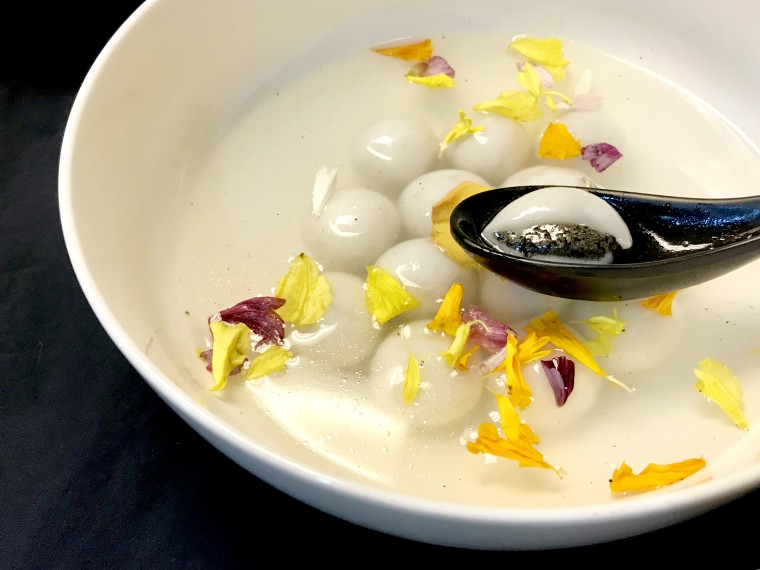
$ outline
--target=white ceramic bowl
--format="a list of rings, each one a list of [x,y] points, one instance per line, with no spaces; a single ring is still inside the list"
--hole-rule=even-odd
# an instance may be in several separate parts
[[[439,138],[455,121],[458,106],[493,97],[515,74],[503,58],[513,35],[561,36],[569,53],[582,60],[589,54],[605,99],[598,125],[624,149],[624,160],[598,180],[611,188],[620,183],[658,192],[750,195],[760,159],[749,141],[760,142],[760,114],[751,95],[759,90],[755,57],[760,51],[756,6],[748,0],[716,5],[706,0],[607,2],[599,0],[470,0],[461,3],[436,0],[282,0],[148,0],[118,31],[95,62],[75,101],[65,135],[60,164],[60,208],[67,246],[82,288],[108,334],[154,390],[202,436],[253,474],[312,506],[369,528],[425,542],[484,549],[539,549],[597,543],[651,531],[696,516],[757,487],[760,409],[756,347],[760,305],[752,300],[760,268],[756,264],[678,296],[673,318],[629,324],[649,345],[627,338],[624,351],[606,362],[619,379],[637,388],[631,395],[600,380],[582,415],[559,431],[544,419],[543,449],[569,462],[566,476],[469,454],[459,441],[431,445],[409,466],[393,455],[408,458],[406,434],[384,415],[354,418],[358,438],[350,440],[345,425],[355,409],[317,391],[340,377],[315,377],[289,393],[288,375],[250,386],[234,381],[221,392],[210,393],[211,379],[195,352],[208,337],[206,317],[249,296],[270,293],[290,257],[300,251],[299,218],[310,205],[314,174],[321,165],[346,166],[349,137],[371,122],[396,112],[404,97],[431,101],[416,117],[434,124]],[[370,47],[393,39],[429,37],[458,71],[455,89],[436,92],[403,83],[404,63],[368,53]],[[625,459],[636,470],[648,462],[667,463],[695,456],[706,457],[707,469],[680,484],[626,497],[613,496],[606,485],[613,468]],[[742,379],[749,431],[740,430],[695,391],[692,368],[706,355],[722,360]],[[497,38],[495,51],[471,50],[484,34]],[[270,391],[269,410],[259,408],[256,392],[263,385]],[[474,470],[474,478],[443,472],[461,465]],[[362,182],[347,168],[340,172],[346,185]],[[728,134],[722,120],[733,124],[746,139]],[[355,58],[372,61],[364,75]],[[372,89],[375,96],[356,99],[363,89]],[[317,79],[331,73],[327,86]],[[609,308],[578,308],[603,313]]]

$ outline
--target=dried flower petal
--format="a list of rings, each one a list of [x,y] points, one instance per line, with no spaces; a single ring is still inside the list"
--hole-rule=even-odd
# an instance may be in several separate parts
[[[630,466],[623,462],[619,468],[614,471],[609,483],[612,493],[622,493],[636,491],[647,491],[652,490],[681,481],[705,467],[706,463],[703,458],[694,458],[666,465],[649,463],[639,474],[634,474]]]
[[[395,278],[382,268],[374,265],[367,268],[367,277],[365,285],[365,297],[368,309],[374,320],[381,325],[392,318],[409,310],[419,305],[419,301],[404,289],[402,285]]]
[[[548,336],[552,344],[586,366],[595,373],[630,391],[630,388],[607,373],[600,367],[589,351],[560,320],[555,312],[550,310],[542,315],[531,320],[529,324],[525,327],[528,332],[534,332],[540,336]]]
[[[467,360],[472,352],[465,353],[466,345],[469,338],[471,328],[473,323],[469,322],[460,324],[455,333],[454,339],[449,347],[440,355],[453,367],[459,369],[465,369]]]
[[[617,148],[610,144],[606,143],[597,143],[582,147],[581,152],[581,158],[589,162],[594,169],[599,173],[604,172],[610,166],[616,162],[622,155]]]
[[[433,88],[453,88],[455,83],[454,80],[445,74],[441,74],[429,76],[417,76],[408,72],[405,77],[408,83],[424,85]]]
[[[540,441],[531,428],[522,421],[508,398],[498,394],[496,395],[502,431],[505,437],[500,436],[497,428],[494,424],[486,423],[480,424],[476,441],[467,442],[467,450],[474,454],[485,453],[517,461],[520,467],[539,467],[554,470],[561,478],[562,470],[547,463],[542,454],[532,446]]]
[[[561,160],[570,158],[581,155],[581,146],[578,140],[572,135],[567,127],[563,123],[553,122],[548,124],[542,136],[539,144],[538,155],[542,158],[558,159]]]
[[[453,141],[466,136],[470,136],[485,129],[485,126],[472,127],[472,121],[461,109],[458,111],[459,115],[459,120],[452,130],[445,136],[439,147],[439,158],[445,150]]]
[[[719,406],[734,422],[741,429],[748,429],[748,423],[742,409],[742,390],[738,380],[728,367],[716,360],[708,357],[700,361],[698,369],[693,370],[698,379],[695,388],[707,398]]]
[[[243,323],[260,339],[256,346],[258,348],[266,344],[282,344],[284,337],[284,322],[282,318],[276,311],[285,303],[284,299],[268,296],[263,296],[244,300],[229,308],[223,310],[211,317],[210,321],[219,320],[229,324]]]
[[[517,121],[524,122],[528,122],[536,119],[542,115],[542,111],[538,107],[539,98],[535,95],[529,92],[517,91],[502,91],[496,99],[488,100],[482,102],[474,105],[473,109],[478,112],[499,114]]]
[[[532,392],[526,382],[522,373],[522,363],[520,362],[518,348],[518,340],[515,335],[509,334],[507,340],[505,362],[508,395],[510,400],[513,404],[521,409],[525,409],[533,401]]]
[[[450,287],[443,299],[433,320],[426,325],[426,328],[444,332],[450,336],[455,336],[462,321],[461,303],[464,291],[463,284],[456,282]]]
[[[570,63],[563,57],[563,45],[561,40],[557,38],[536,38],[525,36],[513,38],[510,48],[521,54],[530,61],[543,67],[553,76],[556,81],[561,81],[565,75],[565,67]]]
[[[564,405],[572,392],[574,387],[574,382],[575,370],[573,361],[564,356],[560,356],[549,360],[542,360],[541,364],[545,374],[554,393],[556,405],[560,407]]]
[[[452,88],[455,84],[455,71],[442,56],[433,56],[424,61],[421,61],[413,65],[407,72],[405,76],[408,82],[427,85],[427,86],[437,88]]]
[[[598,334],[595,338],[585,342],[586,346],[593,355],[608,356],[612,347],[612,339],[622,333],[625,328],[625,323],[618,318],[617,310],[613,307],[611,317],[600,315],[592,317],[581,322],[585,324]]]
[[[518,72],[518,82],[529,91],[537,96],[542,89],[550,89],[554,87],[555,81],[552,75],[542,66],[525,62],[518,62],[517,66]],[[529,75],[535,74],[538,81],[538,90],[536,87],[535,79]],[[520,73],[527,74],[521,80]],[[532,71],[525,69],[529,67],[532,68]]]
[[[471,321],[474,323],[470,333],[472,340],[486,349],[493,351],[498,351],[505,348],[507,339],[508,333],[517,334],[514,330],[493,317],[481,308],[475,305],[469,305],[462,316],[462,321],[467,322]]]
[[[246,374],[246,378],[250,380],[259,378],[278,371],[284,370],[286,364],[293,356],[291,351],[282,346],[272,345],[262,353],[252,359],[250,365]]]
[[[669,292],[652,296],[642,301],[642,306],[656,310],[660,314],[664,316],[672,316],[672,304],[675,297],[679,290]]]
[[[528,63],[523,63],[518,69],[517,79],[521,86],[526,89],[529,93],[535,97],[539,97],[542,91],[546,87],[542,81],[542,77],[535,65]],[[548,76],[552,86],[553,86],[553,78],[542,67],[542,71]]]
[[[477,263],[452,237],[450,229],[450,217],[453,210],[461,201],[468,197],[490,189],[489,187],[482,186],[473,182],[466,181],[461,183],[451,190],[439,201],[433,205],[431,212],[431,220],[432,224],[431,239],[446,255],[461,265],[466,266],[476,267]]]
[[[411,353],[408,357],[407,366],[405,371],[403,389],[403,399],[406,404],[410,404],[416,399],[421,383],[421,375],[419,362]]]
[[[539,337],[535,332],[530,332],[523,341],[518,344],[518,354],[519,362],[521,366],[549,355],[553,351],[549,349],[542,350],[544,346],[550,342],[549,337],[545,336]],[[499,350],[489,357],[478,367],[481,372],[485,374],[494,373],[502,370],[506,370],[507,342],[507,337],[505,337],[504,345]],[[507,334],[516,335],[516,333],[510,328]]]
[[[446,59],[437,55],[432,56],[422,63],[424,66],[424,71],[418,74],[421,76],[434,76],[443,74],[453,79],[455,78],[455,71],[451,66]]]
[[[372,49],[375,53],[404,60],[409,60],[424,61],[431,57],[433,51],[431,38],[419,42],[402,45],[395,45],[386,47],[378,46]]]
[[[278,310],[279,315],[286,321],[298,326],[315,323],[322,317],[332,301],[332,294],[328,283],[316,262],[305,253],[301,253],[290,262],[288,272],[278,281],[275,296],[285,300],[285,304]]]
[[[210,328],[213,340],[212,371],[215,383],[210,390],[217,391],[224,387],[231,372],[236,368],[242,365],[246,359],[250,344],[251,331],[244,323],[228,324],[220,321],[210,322]]]
[[[521,364],[524,365],[530,362],[543,358],[551,353],[553,351],[546,349],[542,350],[544,346],[550,342],[550,338],[547,336],[539,336],[534,332],[530,332],[518,346],[518,354]]]

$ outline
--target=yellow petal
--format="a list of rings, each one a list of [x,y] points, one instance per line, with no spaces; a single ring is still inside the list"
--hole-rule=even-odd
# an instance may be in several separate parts
[[[280,298],[285,299],[285,304],[276,311],[286,321],[298,326],[315,323],[322,317],[332,301],[332,294],[328,283],[314,260],[305,253],[301,253],[291,261],[288,271],[278,282],[275,295]]]
[[[450,229],[450,217],[453,210],[461,201],[468,197],[490,189],[489,187],[482,186],[473,182],[466,181],[459,184],[445,195],[440,201],[433,205],[431,213],[431,220],[432,224],[431,237],[432,241],[450,258],[463,266],[477,267],[477,263],[452,237]]]
[[[663,316],[672,316],[672,304],[675,297],[679,290],[656,295],[643,300],[642,305],[647,308],[653,309]]]
[[[239,323],[230,325],[221,321],[210,322],[210,328],[213,338],[212,371],[215,383],[211,390],[216,391],[223,388],[231,371],[242,364],[246,359],[251,340],[251,331],[245,324]]]
[[[646,491],[655,489],[678,482],[704,468],[706,464],[705,460],[701,458],[694,458],[671,464],[649,464],[638,474],[634,474],[631,468],[624,462],[614,471],[609,483],[612,493],[621,493],[635,491]]]
[[[532,96],[537,97],[541,94],[542,90],[541,80],[539,75],[535,68],[535,66],[527,62],[523,67],[522,71],[518,72],[517,77],[518,81],[522,87],[526,89]]]
[[[694,387],[707,398],[717,404],[732,420],[741,429],[748,429],[748,424],[742,409],[742,390],[739,382],[728,367],[716,360],[708,357],[699,362],[699,369],[693,369],[698,380]]]
[[[277,371],[284,370],[286,364],[293,356],[291,351],[282,346],[276,345],[270,345],[264,352],[252,359],[250,366],[246,374],[246,378],[250,380],[259,378]]]
[[[548,336],[552,344],[586,366],[595,373],[630,391],[630,388],[605,372],[596,361],[588,349],[572,333],[560,320],[555,312],[550,310],[545,313],[540,317],[533,318],[525,328],[529,332],[533,332],[541,336]]]
[[[513,404],[521,409],[525,409],[532,401],[532,392],[526,382],[522,370],[522,366],[518,354],[518,341],[516,336],[512,334],[508,334],[505,360],[508,396],[510,400]]]
[[[518,442],[520,439],[520,431],[521,419],[517,411],[509,398],[496,393],[497,404],[502,432],[507,440],[513,442]]]
[[[510,48],[521,54],[527,59],[532,62],[538,64],[547,69],[557,81],[561,80],[564,76],[564,67],[570,63],[563,57],[563,45],[561,40],[557,38],[537,38],[525,36],[523,37],[515,38],[510,45]]]
[[[403,393],[403,397],[406,404],[411,404],[416,399],[421,382],[421,374],[418,360],[413,355],[409,355],[406,369],[404,377]]]
[[[394,317],[407,311],[419,305],[419,301],[404,289],[402,285],[391,275],[383,269],[375,265],[367,267],[367,274],[365,296],[368,310],[379,325],[383,324]]]
[[[450,336],[455,336],[459,327],[462,322],[461,313],[461,304],[464,289],[462,284],[457,282],[450,287],[443,299],[433,320],[426,325],[429,330],[440,331],[444,332]]]
[[[419,42],[403,45],[397,45],[386,47],[377,46],[371,50],[381,55],[388,56],[404,60],[410,60],[423,61],[429,59],[432,55],[433,51],[431,38]]]
[[[448,349],[441,353],[441,356],[453,367],[461,368],[460,364],[460,360],[465,353],[466,344],[469,337],[471,328],[474,323],[472,321],[460,324],[457,329],[453,340]]]
[[[459,370],[467,370],[469,360],[473,354],[478,351],[481,345],[478,345],[473,347],[465,353],[460,356],[457,360],[455,364],[455,368]]]
[[[556,112],[557,110],[557,106],[553,98],[558,98],[562,100],[565,104],[570,105],[572,104],[572,99],[564,94],[558,91],[552,90],[545,90],[541,92],[547,106],[551,111]]]
[[[612,339],[622,333],[625,328],[625,323],[618,316],[616,308],[613,308],[611,316],[598,315],[582,321],[584,323],[598,334],[595,338],[584,343],[591,353],[595,355],[608,356],[612,347]]]
[[[487,100],[477,104],[472,108],[476,111],[484,113],[495,113],[522,122],[528,122],[536,119],[542,115],[542,111],[538,107],[539,100],[537,96],[529,92],[517,91],[504,91],[495,99]]]
[[[523,365],[548,356],[553,351],[546,349],[542,350],[544,346],[550,342],[549,336],[543,336],[539,337],[535,332],[530,332],[518,346],[518,355],[520,363]]]
[[[520,467],[537,467],[554,470],[561,477],[561,470],[547,463],[542,454],[529,444],[523,443],[515,443],[499,436],[497,427],[489,423],[483,423],[479,425],[477,440],[466,443],[467,450],[474,454],[485,453],[517,461]]]
[[[469,136],[481,131],[486,127],[483,126],[473,127],[471,119],[461,110],[459,110],[459,120],[455,126],[446,135],[440,145],[439,150],[439,158],[446,148],[454,141],[465,136]]]
[[[455,79],[444,73],[426,76],[419,76],[411,74],[407,74],[405,77],[408,83],[424,85],[433,88],[452,88],[455,84]]]
[[[570,132],[564,123],[553,122],[548,124],[540,140],[538,152],[539,157],[553,159],[566,159],[581,155],[581,144]]]

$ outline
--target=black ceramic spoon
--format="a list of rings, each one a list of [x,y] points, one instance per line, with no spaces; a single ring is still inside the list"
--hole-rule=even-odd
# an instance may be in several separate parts
[[[532,191],[552,185],[494,189],[477,194],[464,200],[455,207],[450,218],[452,236],[476,261],[488,269],[532,290],[557,297],[597,301],[615,301],[642,298],[695,285],[725,274],[760,257],[760,196],[726,199],[680,198],[595,188],[581,188],[605,200],[618,212],[629,228],[633,239],[631,249],[615,251],[613,263],[607,264],[550,261],[503,252],[484,239],[482,231],[500,210],[512,201]]]

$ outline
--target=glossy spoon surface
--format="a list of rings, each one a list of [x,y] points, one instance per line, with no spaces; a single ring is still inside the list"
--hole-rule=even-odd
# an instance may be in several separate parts
[[[614,301],[643,298],[695,285],[728,273],[760,257],[760,196],[722,199],[688,198],[596,188],[581,188],[600,198],[615,209],[631,231],[632,243],[630,249],[617,249],[610,264],[593,264],[577,260],[559,261],[504,252],[484,238],[483,231],[498,213],[512,201],[549,185],[504,188],[485,191],[465,199],[454,208],[450,220],[452,236],[473,259],[490,270],[534,291],[563,298],[599,301]]]

